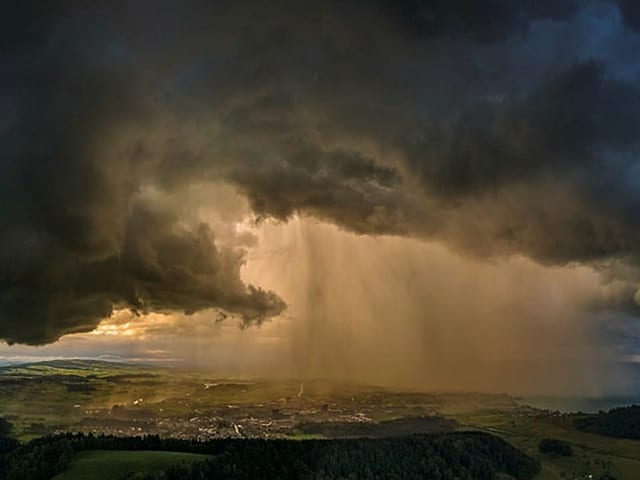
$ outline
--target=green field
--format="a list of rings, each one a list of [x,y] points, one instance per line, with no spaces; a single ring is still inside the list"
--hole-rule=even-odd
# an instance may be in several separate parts
[[[56,476],[53,480],[110,480],[117,479],[128,473],[152,473],[159,472],[171,465],[183,462],[191,462],[203,460],[208,456],[187,453],[154,451],[111,451],[97,450],[77,453],[66,471]]]
[[[607,472],[619,479],[640,479],[640,441],[613,438],[582,432],[573,427],[570,416],[544,416],[536,417],[518,416],[501,413],[486,413],[458,416],[457,418],[465,428],[477,428],[500,436],[516,447],[540,461],[543,469],[537,480],[551,480],[567,478],[588,479],[590,474],[595,479]],[[541,438],[554,438],[562,440],[570,444],[574,452],[573,457],[556,457],[538,453],[538,444]]]

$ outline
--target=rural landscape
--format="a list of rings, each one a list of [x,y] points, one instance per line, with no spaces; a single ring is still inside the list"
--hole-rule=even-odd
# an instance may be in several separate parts
[[[544,410],[527,405],[524,399],[502,394],[428,393],[320,380],[302,382],[279,380],[212,378],[202,372],[88,360],[60,360],[0,367],[0,414],[5,441],[3,467],[7,479],[54,479],[169,478],[198,478],[179,471],[190,468],[225,476],[217,462],[226,455],[243,464],[229,478],[272,478],[267,466],[256,466],[254,454],[268,462],[282,462],[282,455],[297,459],[309,469],[305,478],[351,478],[347,473],[357,467],[348,462],[366,461],[369,474],[353,478],[377,478],[386,466],[369,461],[379,455],[377,462],[387,462],[394,451],[399,456],[400,468],[413,465],[416,448],[424,448],[421,459],[428,462],[452,449],[463,466],[457,474],[453,464],[441,478],[491,478],[498,472],[503,478],[534,479],[599,479],[632,478],[640,474],[640,407],[624,408],[601,414],[572,413]],[[338,457],[321,466],[311,465],[307,457],[317,451]],[[300,471],[292,468],[283,478],[298,478]],[[407,471],[400,470],[397,478],[413,478]],[[417,469],[414,478],[440,478],[426,476]],[[46,459],[48,454],[58,462],[54,468]],[[274,451],[264,440],[275,440]],[[441,449],[429,454],[432,443]]]

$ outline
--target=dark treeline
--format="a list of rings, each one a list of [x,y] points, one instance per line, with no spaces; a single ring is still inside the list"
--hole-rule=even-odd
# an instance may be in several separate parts
[[[6,456],[0,477],[9,480],[47,480],[65,469],[74,451],[91,450],[152,450],[200,453],[211,455],[210,459],[198,463],[177,465],[158,475],[135,475],[127,477],[148,480],[184,480],[210,478],[306,480],[383,478],[387,479],[490,480],[500,471],[521,480],[532,479],[540,470],[539,464],[498,437],[480,432],[451,433],[380,439],[344,439],[296,441],[288,440],[240,439],[218,439],[206,441],[167,439],[156,436],[130,437],[97,436],[78,434],[67,434],[40,438],[21,446]]]
[[[607,412],[601,412],[597,414],[581,417],[574,420],[575,427],[583,431],[617,438],[640,439],[640,405],[632,405],[632,406],[613,409]]]
[[[162,439],[157,436],[144,436],[126,437],[85,435],[81,433],[66,433],[64,434],[37,438],[23,445],[13,441],[13,448],[8,448],[0,458],[0,479],[7,480],[49,480],[53,476],[65,470],[71,460],[73,453],[77,451],[90,450],[154,450],[188,452],[214,454],[214,446],[194,440]]]
[[[561,440],[557,439],[552,439],[546,438],[539,441],[539,450],[541,453],[562,456],[572,456],[573,452],[572,447],[567,443]]]
[[[11,437],[12,429],[13,427],[11,423],[4,418],[0,417],[0,474],[1,476],[2,472],[3,458],[8,454],[13,451],[19,447],[19,442]],[[0,476],[0,480],[3,477]]]

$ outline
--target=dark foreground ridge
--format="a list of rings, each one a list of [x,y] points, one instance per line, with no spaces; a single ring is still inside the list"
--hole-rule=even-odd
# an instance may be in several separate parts
[[[640,405],[632,405],[632,406],[613,409],[607,412],[601,412],[597,414],[580,417],[574,420],[574,424],[576,428],[583,431],[617,438],[640,439]]]
[[[174,451],[207,454],[210,458],[201,462],[172,466],[160,474],[126,474],[124,479],[149,480],[183,480],[209,478],[233,478],[237,480],[282,479],[384,479],[493,480],[499,472],[520,480],[532,479],[540,470],[539,463],[496,436],[479,432],[457,432],[444,434],[422,435],[382,439],[355,439],[309,440],[219,439],[204,442],[161,438],[157,436],[135,437],[96,436],[80,434],[68,434],[39,438],[10,451],[2,457],[0,477],[9,480],[48,480],[65,469],[76,452],[95,450]]]

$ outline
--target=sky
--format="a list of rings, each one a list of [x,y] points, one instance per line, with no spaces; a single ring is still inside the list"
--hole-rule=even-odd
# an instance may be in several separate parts
[[[427,389],[599,395],[630,392],[621,363],[640,363],[640,158],[640,6],[632,0],[488,0],[453,0],[185,1],[87,2],[9,2],[0,29],[0,309],[0,362],[66,357],[81,357],[176,364],[228,374],[335,378]]]

